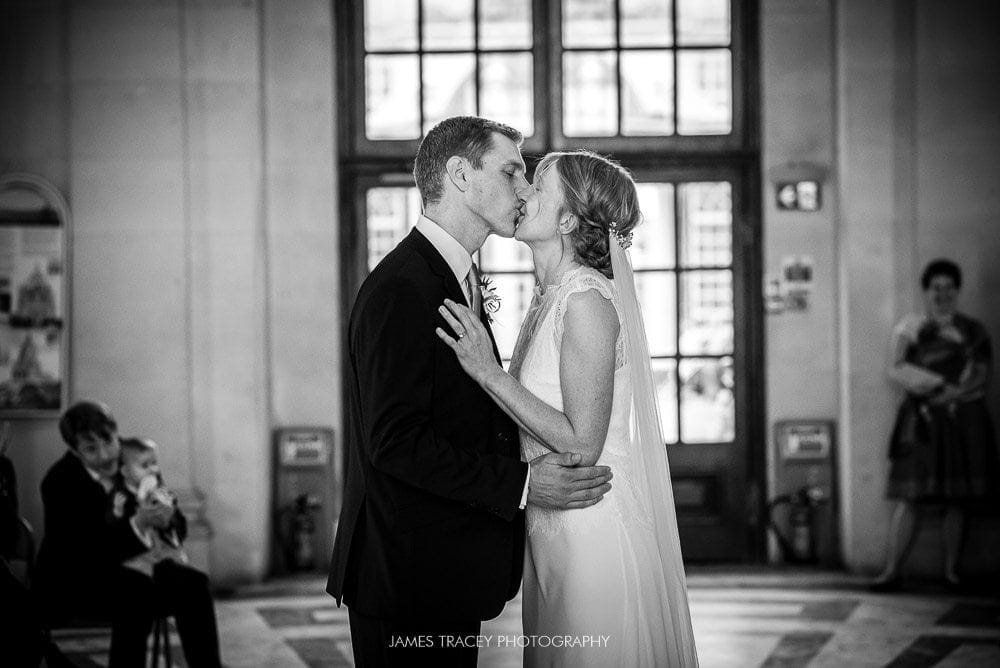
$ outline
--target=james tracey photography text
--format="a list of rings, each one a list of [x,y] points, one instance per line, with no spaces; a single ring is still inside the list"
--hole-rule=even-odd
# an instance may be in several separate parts
[[[558,647],[603,648],[609,646],[610,635],[583,635],[579,636],[567,635],[530,635],[499,634],[495,635],[410,635],[390,636],[389,648],[485,648],[489,647],[512,648],[539,647]]]

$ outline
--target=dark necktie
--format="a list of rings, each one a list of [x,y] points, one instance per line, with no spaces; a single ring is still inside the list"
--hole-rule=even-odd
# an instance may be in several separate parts
[[[478,317],[481,311],[482,303],[482,296],[480,284],[480,276],[477,265],[473,263],[470,268],[467,278],[467,282],[469,293],[471,299],[470,304],[473,313]]]

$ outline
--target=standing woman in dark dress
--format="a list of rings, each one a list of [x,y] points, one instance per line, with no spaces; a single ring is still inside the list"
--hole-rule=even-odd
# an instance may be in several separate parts
[[[924,292],[925,313],[905,316],[893,331],[893,363],[889,376],[906,391],[891,438],[889,456],[891,461],[887,497],[899,500],[892,519],[886,567],[872,586],[873,591],[891,591],[901,587],[900,569],[912,545],[925,503],[944,507],[943,538],[945,552],[944,579],[951,585],[959,584],[958,566],[967,504],[993,496],[1000,471],[991,418],[984,400],[993,362],[989,335],[979,322],[956,311],[962,280],[960,268],[950,260],[938,259],[927,264],[920,281]]]

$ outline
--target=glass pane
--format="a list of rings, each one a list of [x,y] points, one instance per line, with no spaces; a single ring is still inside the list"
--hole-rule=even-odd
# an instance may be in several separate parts
[[[678,0],[678,43],[686,45],[729,45],[731,31],[730,0]]]
[[[526,137],[533,135],[533,93],[532,58],[530,53],[516,53],[514,54],[484,54],[480,56],[480,97],[479,114],[488,118],[505,123],[519,130]]]
[[[652,359],[651,363],[654,382],[656,387],[662,434],[666,443],[676,443],[678,439],[677,392],[676,373],[676,360],[670,359]]]
[[[475,58],[473,54],[438,54],[423,56],[424,111],[424,133],[444,118],[459,115],[475,115]]]
[[[364,13],[365,48],[369,51],[390,50],[416,50],[418,45],[417,40],[417,0],[365,0]]]
[[[613,136],[617,130],[617,77],[614,52],[565,52],[564,57],[564,92],[563,131],[565,136]]]
[[[676,352],[676,312],[675,281],[673,272],[643,272],[635,274],[636,291],[642,314],[646,332],[650,355],[656,356],[671,355]]]
[[[686,443],[733,441],[735,433],[735,415],[733,389],[733,373],[732,358],[718,359],[681,359],[679,371],[681,383],[681,438]]]
[[[635,269],[661,268],[671,268],[675,267],[674,232],[674,185],[667,183],[636,183],[637,193],[643,220],[635,229],[630,254]]]
[[[387,55],[383,56],[369,55],[366,59],[366,118],[365,134],[368,139],[415,139],[420,137],[419,116],[419,63],[417,55]]]
[[[614,0],[562,0],[562,26],[563,46],[568,47],[612,47],[616,45],[614,6]]]
[[[681,266],[723,266],[732,264],[732,206],[731,185],[727,181],[716,183],[688,183],[680,185]]]
[[[532,257],[528,248],[524,243],[491,235],[487,239],[479,253],[478,263],[482,272],[487,273],[494,271],[533,271]]]
[[[520,328],[532,298],[535,282],[533,274],[496,274],[492,275],[488,274],[497,295],[501,298],[500,308],[493,316],[492,328],[502,359],[509,360],[511,356]]]
[[[423,0],[423,49],[474,49],[473,13],[473,0]]]
[[[529,0],[507,0],[500,2],[493,0],[479,0],[479,45],[482,49],[505,48],[529,48],[532,44],[532,26],[530,4]]]
[[[732,273],[727,271],[694,271],[681,274],[680,354],[723,354],[733,352],[733,306]]]
[[[420,210],[419,193],[415,187],[377,187],[367,190],[366,198],[368,265],[369,270],[373,269],[378,263],[410,230],[416,223]]]
[[[732,103],[731,58],[729,49],[716,50],[678,51],[678,130],[681,134],[696,135],[728,134],[732,128]]]
[[[669,46],[672,41],[672,28],[671,5],[670,0],[619,0],[621,15],[621,46]]]
[[[674,133],[673,104],[673,82],[672,53],[668,51],[625,51],[621,53],[622,63],[622,135],[667,135]]]

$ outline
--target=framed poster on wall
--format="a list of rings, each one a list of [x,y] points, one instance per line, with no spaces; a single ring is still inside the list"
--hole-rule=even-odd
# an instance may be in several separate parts
[[[61,197],[55,189],[37,177],[14,174],[0,177],[0,418],[58,415],[64,407],[67,388],[68,339],[67,335],[68,269],[67,211]]]

